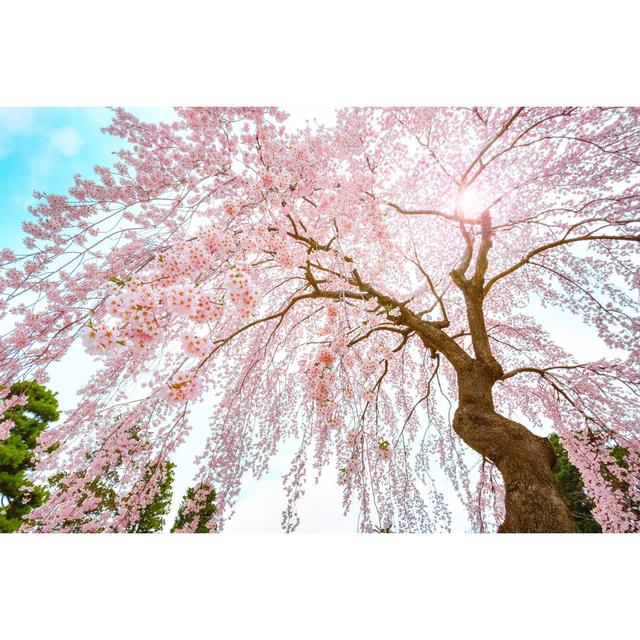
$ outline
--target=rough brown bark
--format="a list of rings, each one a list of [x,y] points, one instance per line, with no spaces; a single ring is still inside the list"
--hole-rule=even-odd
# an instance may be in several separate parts
[[[567,505],[556,483],[552,472],[555,456],[551,445],[546,438],[538,437],[520,424],[498,414],[494,408],[491,390],[495,378],[490,369],[478,363],[466,371],[458,373],[460,404],[455,414],[453,426],[456,433],[472,448],[495,464],[504,479],[506,516],[498,531],[517,533],[549,533],[576,532],[576,527]]]
[[[455,415],[453,428],[466,444],[496,465],[504,480],[506,516],[499,528],[499,532],[576,532],[576,527],[567,505],[553,477],[554,452],[550,442],[532,433],[522,425],[497,413],[493,404],[492,390],[494,383],[505,375],[502,367],[493,354],[484,316],[485,278],[489,264],[488,258],[492,243],[491,213],[484,211],[477,220],[465,220],[457,209],[452,219],[457,220],[466,247],[457,267],[450,272],[451,279],[464,295],[469,332],[473,348],[473,356],[445,331],[449,322],[442,296],[438,296],[432,280],[417,261],[416,265],[425,276],[442,313],[442,320],[425,320],[425,312],[415,314],[404,303],[380,292],[363,280],[354,265],[348,283],[359,288],[360,294],[348,292],[343,295],[376,300],[380,308],[387,309],[386,319],[391,323],[407,329],[402,331],[405,341],[410,332],[415,332],[432,355],[442,354],[456,370],[459,390],[459,407]],[[319,283],[308,268],[306,276],[315,293],[308,296],[341,297],[341,292],[319,290]],[[474,248],[478,235],[467,230],[467,224],[480,225],[480,242],[476,252]],[[475,251],[476,260],[472,277],[467,277]],[[308,245],[314,249],[329,250],[315,243]],[[352,258],[344,257],[346,262],[353,264]],[[391,204],[399,212],[408,212]]]

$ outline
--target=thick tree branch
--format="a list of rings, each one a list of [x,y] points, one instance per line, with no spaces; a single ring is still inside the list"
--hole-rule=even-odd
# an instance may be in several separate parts
[[[462,218],[452,214],[448,214],[438,210],[422,209],[417,210],[405,209],[394,203],[386,201],[383,202],[399,213],[404,215],[427,216],[433,216],[457,223],[459,222],[467,224],[479,224],[481,220],[473,218]]]
[[[578,364],[576,365],[561,365],[543,368],[531,367],[522,367],[514,369],[502,375],[499,380],[504,381],[516,375],[523,373],[534,373],[544,378],[548,372],[555,370],[568,370],[582,368],[586,368],[586,364]]]
[[[394,324],[403,326],[419,335],[423,343],[427,348],[439,351],[448,359],[455,368],[462,368],[469,365],[471,359],[464,349],[442,330],[443,321],[432,322],[423,320],[403,303],[388,295],[381,292],[362,279],[351,257],[343,255],[342,259],[351,266],[351,278],[322,266],[308,261],[305,270],[306,276],[315,293],[324,293],[320,286],[320,282],[313,275],[311,267],[318,268],[342,279],[348,284],[358,289],[359,293],[348,291],[340,292],[337,299],[347,297],[359,300],[368,300],[375,299],[381,307],[385,309],[387,319]],[[322,245],[312,239],[299,236],[301,241],[318,251],[333,252],[338,256],[338,252],[330,247],[330,243]]]
[[[483,305],[483,290],[484,278],[488,265],[488,255],[491,248],[491,220],[489,212],[485,211],[481,217],[481,240],[473,276],[469,280],[464,276],[470,264],[473,254],[473,241],[461,223],[461,229],[467,242],[467,248],[459,266],[450,273],[453,282],[459,287],[464,296],[469,329],[476,357],[490,367],[494,376],[499,376],[502,372],[501,367],[493,355],[485,323]]]

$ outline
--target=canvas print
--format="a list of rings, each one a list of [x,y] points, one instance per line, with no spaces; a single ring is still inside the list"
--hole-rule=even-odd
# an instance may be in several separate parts
[[[640,531],[640,352],[638,345],[640,206],[640,109],[628,107],[527,107],[377,108],[200,107],[168,109],[0,109],[0,521],[0,532],[209,533],[264,531],[587,533]]]

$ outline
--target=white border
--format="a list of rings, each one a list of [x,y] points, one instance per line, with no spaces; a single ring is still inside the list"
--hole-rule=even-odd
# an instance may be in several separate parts
[[[540,0],[514,3],[495,0],[418,3],[414,0],[325,0],[321,3],[245,0],[239,3],[192,0],[146,3],[123,0],[95,3],[78,0],[4,2],[0,11],[1,104],[17,106],[78,106],[120,104],[135,106],[165,106],[169,104],[283,104],[318,107],[355,104],[406,105],[511,104],[605,103],[640,104],[640,90],[637,78],[637,10],[629,0],[609,0],[605,3],[588,0]]]
[[[637,19],[631,2],[610,0],[606,3],[538,0],[534,3],[458,2],[430,4],[404,1],[355,3],[328,1],[316,4],[243,1],[231,12],[224,5],[187,0],[165,5],[118,0],[102,3],[61,1],[5,3],[0,10],[0,101],[5,105],[50,105],[281,104],[319,107],[349,104],[559,104],[640,104],[637,68]],[[0,536],[2,636],[32,638],[195,638],[198,633],[225,638],[439,638],[629,637],[637,605],[631,586],[638,576],[638,536],[153,536],[14,536]]]

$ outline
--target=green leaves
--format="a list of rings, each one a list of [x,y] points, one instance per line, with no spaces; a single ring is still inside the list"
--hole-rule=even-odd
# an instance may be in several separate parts
[[[577,468],[570,462],[566,451],[557,434],[552,434],[549,438],[556,454],[556,462],[553,468],[554,477],[569,506],[579,532],[584,533],[602,533],[602,528],[593,516],[592,510],[596,504],[587,496],[581,474]]]
[[[131,527],[130,532],[137,533],[150,533],[162,531],[166,516],[169,511],[172,499],[175,464],[165,460],[162,479],[160,483],[159,490],[152,502],[142,509],[135,525]],[[158,465],[147,465],[147,469],[144,476],[143,481],[148,482],[156,470]]]
[[[113,283],[117,285],[118,287],[122,288],[125,286],[125,282],[115,276],[113,276],[108,278],[108,281]]]
[[[112,276],[107,279],[108,282],[111,282],[115,284],[119,287],[122,288],[126,286],[127,282],[129,282],[132,280],[131,276],[126,276],[124,280],[121,279],[115,276]]]
[[[11,430],[9,437],[0,442],[0,532],[6,533],[18,530],[26,516],[35,508],[43,504],[48,495],[45,490],[29,481],[28,472],[34,468],[36,462],[35,453],[38,438],[50,422],[58,420],[59,416],[57,400],[52,392],[34,381],[26,381],[13,384],[8,396],[23,395],[27,396],[27,405],[13,407],[4,413],[1,420],[11,420],[15,425]],[[54,451],[54,444],[46,451]]]
[[[602,526],[593,518],[592,509],[596,506],[586,493],[582,477],[578,469],[572,465],[558,435],[552,434],[549,438],[554,448],[557,460],[553,468],[554,476],[569,506],[579,531],[585,533],[602,533]],[[621,492],[625,498],[625,509],[637,518],[640,518],[640,503],[635,496],[631,486],[626,480],[620,481],[618,474],[614,474],[606,464],[600,464],[600,472],[603,480]],[[627,461],[628,449],[616,445],[611,448],[611,454],[619,468],[626,471],[628,467]],[[620,475],[624,478],[627,474],[623,471]]]
[[[186,492],[171,531],[172,533],[183,529],[196,521],[195,533],[210,533],[211,531],[207,528],[207,524],[215,514],[217,510],[215,505],[216,495],[215,489],[207,484],[203,483],[194,487],[190,487]],[[188,509],[186,504],[192,502],[198,498],[199,507],[196,510]]]

